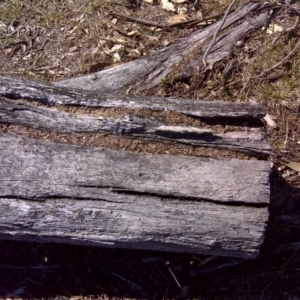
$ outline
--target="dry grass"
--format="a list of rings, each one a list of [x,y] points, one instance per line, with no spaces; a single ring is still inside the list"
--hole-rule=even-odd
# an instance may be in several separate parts
[[[123,297],[154,298],[240,299],[259,299],[262,294],[268,299],[299,299],[300,251],[295,251],[300,240],[300,174],[285,167],[287,162],[300,160],[300,50],[298,46],[300,29],[295,26],[297,19],[287,8],[282,10],[271,23],[281,25],[285,31],[281,33],[267,34],[263,31],[258,31],[244,40],[242,46],[234,47],[231,59],[217,64],[200,89],[193,92],[188,96],[198,99],[255,101],[264,105],[277,124],[277,128],[269,130],[273,150],[271,158],[274,165],[271,181],[271,193],[270,221],[261,257],[253,262],[244,262],[234,267],[202,275],[190,275],[206,257],[139,251],[113,250],[64,245],[0,242],[0,294],[7,297],[42,298],[63,295],[73,299],[84,298],[110,299]],[[110,12],[117,12],[163,24],[173,13],[161,9],[159,2],[150,5],[139,0],[49,1],[10,0],[0,2],[0,74],[22,77],[44,81],[55,81],[85,74],[138,58],[167,45],[191,32],[197,28],[173,28],[168,31],[110,16]],[[175,5],[185,7],[190,18],[194,18],[200,10],[204,16],[224,11],[230,1],[215,1],[201,2],[198,11],[192,3]],[[165,79],[153,92],[163,95],[179,95],[189,87],[184,82],[172,82],[176,72]],[[178,287],[165,263],[168,261],[182,288]],[[31,266],[42,266],[38,270]],[[279,66],[273,69],[276,64],[281,62]]]

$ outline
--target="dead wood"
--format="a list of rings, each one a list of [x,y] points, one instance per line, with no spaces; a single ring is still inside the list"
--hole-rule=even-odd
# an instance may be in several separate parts
[[[210,158],[167,155],[157,155],[104,148],[47,142],[22,136],[2,134],[0,136],[0,238],[33,241],[59,242],[92,245],[172,251],[252,258],[256,256],[263,239],[267,220],[270,191],[269,181],[270,163],[264,160],[215,159]],[[195,118],[227,120],[232,119],[252,120],[262,118],[267,114],[261,106],[248,103],[236,103],[221,101],[200,101],[175,97],[164,98],[127,95],[123,92],[130,86],[134,93],[156,86],[178,64],[193,51],[200,47],[203,54],[208,41],[220,26],[220,21],[144,58],[90,75],[49,84],[0,76],[0,123],[25,126],[57,133],[105,133],[150,141],[169,143],[180,143],[195,146],[218,147],[255,154],[269,154],[270,146],[261,126],[234,126],[232,131],[221,133],[212,128],[171,123],[164,117],[152,116],[149,112],[169,112]],[[263,24],[269,16],[265,11],[247,21],[243,19],[250,13],[256,13],[261,3],[250,3],[228,15],[222,28],[231,31],[216,38],[206,60],[206,66],[201,66],[201,56],[189,64],[190,76],[212,68],[214,63],[229,55],[235,42]],[[52,104],[57,105],[93,108],[119,108],[123,117],[107,116],[100,118],[89,115],[75,114],[51,108]]]
[[[262,106],[250,103],[246,103],[223,101],[199,101],[192,99],[188,99],[176,97],[137,96],[133,95],[122,95],[111,93],[106,94],[98,91],[86,91],[73,88],[59,87],[52,84],[44,83],[21,79],[0,76],[0,95],[15,99],[17,98],[38,101],[45,104],[57,104],[92,107],[117,107],[133,109],[141,109],[155,111],[175,111],[189,116],[207,118],[225,117],[226,118],[262,118],[267,114]]]
[[[0,139],[0,204],[0,238],[33,241],[74,243],[78,244],[188,252],[247,258],[254,258],[257,254],[262,241],[268,216],[269,190],[269,163],[265,161],[249,161],[229,159],[214,159],[126,152],[100,148],[51,143],[28,138],[1,134]]]
[[[90,90],[98,90],[104,92],[118,92],[123,93],[131,86],[131,92],[136,93],[153,87],[159,84],[170,72],[174,66],[178,64],[194,50],[205,46],[209,38],[211,38],[216,30],[221,25],[222,19],[203,29],[198,30],[189,36],[181,39],[169,46],[147,56],[106,70],[80,77],[60,81],[55,83],[56,85]],[[234,46],[234,42],[243,36],[248,34],[253,30],[263,25],[268,18],[268,13],[264,12],[257,15],[257,11],[262,3],[250,3],[232,12],[227,18],[222,28],[226,29],[238,21],[242,20],[247,15],[252,14],[251,19],[234,28],[230,29],[229,39],[227,40],[226,35],[221,37],[224,41],[216,44],[206,59],[207,66],[204,70],[212,68],[215,62],[230,54],[230,49]],[[195,67],[202,69],[201,65],[197,64]],[[200,62],[203,57],[198,58]]]
[[[148,116],[139,116],[133,113],[125,114],[123,118],[103,117],[97,117],[85,115],[77,115],[71,114],[47,107],[39,107],[13,100],[0,96],[1,105],[0,110],[0,123],[7,124],[21,125],[38,129],[45,129],[49,131],[61,133],[100,133],[115,134],[127,137],[145,140],[147,141],[169,143],[178,143],[188,145],[210,147],[216,147],[249,153],[258,156],[265,155],[270,153],[270,145],[262,127],[234,127],[231,131],[222,133],[216,133],[212,129],[204,127],[186,126],[170,124],[161,117],[157,118]],[[61,94],[57,93],[57,101]],[[11,88],[10,93],[10,98],[13,94]],[[18,93],[14,95],[19,97],[20,89]],[[45,101],[45,96],[40,101]],[[254,109],[250,105],[249,110]],[[215,105],[215,102],[210,102]]]
[[[58,242],[144,249],[187,252],[247,258],[255,258],[263,238],[268,216],[270,163],[262,160],[214,159],[209,158],[168,155],[156,155],[103,148],[46,142],[14,135],[0,134],[0,211],[0,238],[31,241]],[[101,132],[153,139],[214,147],[221,144],[225,147],[265,153],[269,153],[269,145],[262,132],[249,128],[240,135],[234,131],[227,134],[215,134],[207,128],[187,127],[168,123],[165,119],[135,114],[141,111],[170,111],[196,117],[231,119],[238,117],[244,120],[259,118],[266,114],[261,106],[248,103],[208,102],[177,98],[144,97],[110,94],[72,89],[20,79],[0,77],[0,123],[21,125],[58,132]],[[135,109],[132,114],[119,119],[114,117],[96,118],[80,114],[74,115],[50,107],[54,104],[93,107],[117,107],[121,110]],[[216,142],[213,138],[219,138],[220,144]]]
[[[231,56],[232,50],[236,45],[237,42],[242,39],[250,33],[260,27],[264,25],[268,17],[267,13],[262,13],[256,17],[245,21],[236,27],[228,33],[224,34],[220,36],[216,39],[216,43],[213,45],[209,55],[208,55],[206,60],[207,66],[205,67],[203,63],[203,56],[205,55],[204,51],[199,57],[193,60],[188,64],[186,66],[184,76],[191,76],[196,75],[207,70],[211,70],[213,68],[214,64],[226,58]]]

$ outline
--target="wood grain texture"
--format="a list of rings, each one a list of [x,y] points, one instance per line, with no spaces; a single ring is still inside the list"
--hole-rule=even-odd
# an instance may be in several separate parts
[[[127,193],[138,193],[151,194],[163,197],[177,197],[197,200],[206,199],[207,201],[226,202],[238,204],[269,204],[269,180],[270,162],[258,160],[215,159],[195,157],[164,155],[156,155],[114,150],[103,148],[51,143],[33,139],[9,135],[1,134],[0,138],[2,195],[13,195],[26,198],[42,198],[50,196],[87,197],[94,197],[100,188],[111,188],[123,191]],[[30,188],[26,187],[29,180],[33,182]]]
[[[143,109],[155,111],[173,111],[185,114],[189,116],[208,118],[223,117],[254,118],[263,118],[266,114],[265,109],[261,106],[256,104],[241,102],[217,101],[199,101],[192,99],[187,99],[175,97],[138,96],[130,95],[108,94],[95,91],[87,91],[62,87],[57,87],[52,84],[41,83],[28,80],[0,76],[0,95],[16,99],[17,98],[39,101],[45,104],[58,104],[83,106],[92,107],[120,107],[138,109]]]
[[[268,216],[269,190],[269,161],[246,161],[230,159],[219,160],[203,158],[135,153],[98,148],[51,143],[22,137],[0,134],[0,237],[7,239],[65,242],[77,244],[187,252],[248,258],[254,258],[257,254],[262,241]]]
[[[0,238],[33,241],[56,242],[115,247],[182,252],[251,258],[256,256],[263,239],[267,220],[270,191],[269,182],[270,163],[266,161],[257,160],[217,159],[129,152],[104,148],[53,143],[14,135],[0,134]],[[260,153],[269,153],[271,147],[261,132],[249,131],[214,134],[211,129],[168,124],[165,119],[127,115],[123,119],[111,118],[96,119],[91,116],[74,115],[46,107],[41,107],[19,102],[18,99],[34,100],[47,105],[57,104],[92,107],[114,107],[179,112],[193,117],[260,118],[266,114],[262,106],[243,103],[197,101],[190,99],[129,96],[78,90],[14,78],[0,77],[0,122],[27,126],[62,133],[85,132],[92,133],[101,132],[159,141],[214,147],[219,146],[231,149]]]
[[[83,76],[59,81],[55,85],[91,90],[98,90],[104,92],[117,92],[124,93],[131,86],[131,93],[140,93],[141,91],[150,89],[160,84],[162,79],[167,77],[171,70],[194,51],[205,47],[222,21],[220,20],[203,29],[202,28],[183,38],[179,39],[174,43],[167,47],[157,50],[151,54],[136,60],[128,62],[112,68]],[[261,3],[252,3],[247,4],[231,13],[226,19],[222,29],[225,29],[231,26],[230,31],[234,36],[238,36],[241,28],[246,28],[245,35],[248,35],[256,28],[263,25],[268,20],[269,16],[267,12],[258,13],[258,9],[261,7]],[[207,58],[207,69],[211,69],[217,60],[216,57],[227,56],[230,54],[225,48],[219,47],[213,50]],[[247,27],[239,24],[234,24],[244,19],[248,15],[250,20]],[[229,45],[234,48],[234,43],[235,37],[229,39]],[[204,69],[200,67],[198,73]],[[199,57],[200,62],[204,56]],[[222,36],[225,41],[227,38]]]
[[[258,128],[254,129],[248,128],[222,134],[215,134],[210,128],[200,128],[189,126],[177,126],[169,125],[165,120],[152,117],[142,117],[132,114],[128,115],[123,119],[104,118],[100,119],[92,116],[74,115],[54,109],[34,106],[28,104],[6,99],[0,95],[1,106],[0,107],[0,123],[14,124],[27,126],[39,129],[44,129],[55,132],[64,133],[103,133],[114,134],[151,141],[167,143],[178,143],[197,146],[216,147],[249,153],[257,156],[270,153],[270,145],[265,134]]]
[[[23,240],[37,242],[53,242],[122,248],[128,248],[191,253],[221,256],[228,256],[252,259],[256,257],[263,239],[268,213],[268,208],[239,207],[235,206],[221,206],[213,203],[185,201],[142,195],[137,196],[117,194],[112,198],[111,192],[103,190],[98,201],[62,198],[56,199],[48,198],[42,202],[28,201],[14,197],[0,197],[0,239]]]
[[[262,13],[253,18],[249,18],[229,31],[226,36],[216,40],[216,41],[209,54],[207,58],[207,65],[206,69],[212,69],[215,64],[216,63],[232,55],[232,51],[238,41],[241,40],[251,32],[258,29],[260,27],[264,26],[268,18],[268,13]],[[192,76],[196,76],[205,69],[202,61],[206,48],[205,46],[200,56],[195,59],[185,66],[185,70],[184,74],[189,77]],[[224,73],[223,76],[227,76]]]

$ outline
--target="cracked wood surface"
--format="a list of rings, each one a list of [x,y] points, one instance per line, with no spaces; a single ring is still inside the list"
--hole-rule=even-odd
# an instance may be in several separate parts
[[[0,204],[0,238],[24,240],[66,242],[78,244],[174,251],[252,258],[256,256],[263,238],[268,215],[269,191],[269,162],[228,159],[216,159],[126,152],[101,148],[50,143],[29,138],[0,134]]]
[[[215,159],[210,158],[152,154],[132,152],[96,147],[54,143],[14,135],[0,134],[0,238],[33,241],[56,242],[153,250],[175,251],[247,258],[255,258],[263,239],[268,215],[270,162],[259,160]],[[270,150],[269,144],[260,128],[248,128],[242,132],[236,131],[215,134],[212,129],[170,124],[163,118],[126,114],[121,118],[106,117],[101,119],[81,114],[76,115],[50,108],[53,104],[77,106],[178,112],[192,117],[213,118],[240,118],[244,120],[263,117],[266,113],[261,106],[248,103],[234,103],[218,101],[197,101],[190,99],[149,97],[109,94],[58,87],[54,85],[13,78],[0,77],[0,123],[14,124],[61,133],[85,132],[92,133],[102,132],[145,139],[214,147],[221,146],[229,149],[268,154]],[[46,105],[40,107],[23,100],[31,100]]]
[[[141,96],[116,94],[110,93],[106,94],[102,92],[79,90],[74,88],[58,87],[52,84],[33,81],[29,80],[0,76],[0,95],[12,98],[20,98],[38,101],[45,104],[56,104],[71,105],[91,107],[120,107],[136,109],[142,109],[154,111],[175,111],[190,116],[208,118],[223,117],[252,118],[263,118],[266,114],[265,110],[261,105],[243,102],[215,101],[200,101],[193,99],[189,99],[174,97]]]
[[[156,51],[148,56],[111,68],[91,74],[79,77],[59,81],[55,83],[56,85],[89,90],[98,90],[104,92],[115,92],[124,93],[131,86],[131,93],[137,93],[152,88],[160,84],[162,79],[168,75],[176,64],[178,65],[183,59],[189,56],[191,52],[197,48],[205,47],[207,42],[213,35],[217,28],[219,27],[222,19],[205,28],[196,31],[184,38],[179,39],[171,45],[162,49]],[[261,26],[268,21],[269,16],[267,12],[258,13],[258,9],[261,7],[262,3],[249,3],[229,14],[222,28],[222,30],[231,26],[235,23],[242,20],[249,15],[251,20],[235,27],[230,29],[231,35],[228,41],[230,46],[233,47],[234,41],[243,35],[247,35],[253,30]],[[214,63],[223,57],[229,56],[231,52],[228,51],[228,47],[225,43],[225,48],[221,47],[214,48],[207,58],[207,69],[212,69]]]
[[[221,159],[213,159],[201,157],[195,157],[164,155],[154,155],[146,153],[137,153],[103,148],[53,143],[17,136],[0,134],[2,195],[17,195],[24,198],[42,198],[47,196],[65,194],[71,197],[94,197],[98,188],[105,187],[136,193],[147,193],[165,197],[175,197],[222,202],[254,204],[269,204],[269,177],[270,165],[269,161],[255,160]],[[25,188],[29,179],[33,181],[30,188]]]
[[[188,145],[212,147],[217,147],[250,153],[255,155],[270,154],[270,145],[264,132],[259,128],[245,128],[222,134],[220,133],[216,134],[209,128],[200,128],[189,126],[176,126],[168,124],[165,120],[152,117],[140,117],[134,114],[126,115],[124,119],[104,118],[99,118],[91,116],[79,115],[72,115],[58,110],[35,106],[24,103],[20,103],[14,100],[9,100],[0,96],[1,105],[0,110],[0,123],[15,124],[62,133],[103,133],[116,134],[133,138],[168,143],[180,143]]]

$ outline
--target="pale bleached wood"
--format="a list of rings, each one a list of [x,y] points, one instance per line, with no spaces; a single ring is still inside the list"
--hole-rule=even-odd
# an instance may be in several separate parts
[[[221,256],[239,257],[247,259],[252,259],[256,257],[263,239],[268,215],[268,208],[260,208],[218,205],[213,203],[197,202],[188,200],[184,201],[151,196],[117,195],[111,197],[111,193],[102,191],[99,195],[103,198],[96,201],[81,199],[70,199],[62,197],[56,199],[50,197],[41,202],[29,201],[15,197],[0,197],[0,239],[19,240],[37,242],[52,242],[111,247],[141,249],[163,251],[180,252]]]
[[[0,95],[1,106],[0,107],[0,123],[15,124],[62,133],[103,133],[116,134],[128,137],[158,142],[169,143],[180,143],[188,145],[212,147],[217,147],[244,152],[258,156],[265,155],[270,153],[270,145],[265,134],[261,128],[245,128],[222,134],[215,134],[210,128],[200,128],[188,126],[179,126],[169,125],[165,120],[152,117],[140,117],[133,114],[127,115],[124,119],[102,118],[100,119],[92,116],[72,115],[55,109],[33,106],[28,104],[6,99]]]
[[[266,114],[265,109],[260,105],[247,102],[211,101],[198,101],[194,99],[189,99],[174,97],[138,96],[130,95],[108,94],[95,91],[87,91],[62,87],[57,87],[52,84],[43,83],[22,79],[0,76],[0,95],[12,98],[18,98],[38,101],[45,104],[53,104],[76,105],[91,107],[119,107],[141,109],[145,109],[153,111],[173,111],[196,117],[210,118],[221,117],[252,118],[263,118]]]
[[[257,254],[263,238],[268,216],[269,190],[269,161],[245,161],[230,159],[219,160],[203,158],[135,153],[98,148],[51,143],[23,137],[0,134],[0,238],[9,239],[64,242],[79,244],[187,252],[248,258],[254,258]]]
[[[2,184],[1,188],[3,195],[16,195],[27,198],[33,197],[40,198],[56,195],[66,195],[70,197],[93,197],[93,192],[103,188],[111,188],[133,193],[153,194],[164,197],[181,197],[189,199],[236,203],[265,204],[269,204],[269,177],[270,165],[269,161],[255,160],[221,159],[166,155],[156,155],[145,153],[138,153],[102,148],[53,143],[17,136],[1,134],[0,139],[1,180]],[[30,188],[26,185],[28,181],[32,181]]]
[[[117,92],[124,93],[131,85],[131,93],[137,93],[151,88],[160,84],[162,79],[168,76],[175,65],[180,63],[183,59],[188,57],[196,48],[200,49],[206,46],[208,42],[222,21],[220,20],[203,29],[202,28],[194,32],[189,36],[179,39],[174,43],[167,47],[156,51],[149,55],[136,60],[125,63],[109,69],[79,77],[64,80],[54,83],[57,85],[89,90],[98,90],[104,92]],[[240,32],[240,27],[245,29],[244,35],[250,34],[252,30],[256,29],[264,24],[268,20],[269,16],[267,12],[259,12],[257,9],[261,7],[261,3],[248,3],[234,11],[227,17],[222,29],[232,26],[230,30],[234,36],[228,40],[229,45],[234,46],[234,40],[241,37]],[[214,63],[218,60],[217,57],[224,57],[231,54],[226,50],[221,47],[214,50],[207,58],[207,69],[212,68]],[[241,25],[231,26],[236,22],[243,20],[248,14],[250,19],[247,26]],[[198,72],[205,68],[199,67]],[[199,60],[203,59],[201,54]],[[223,36],[224,40],[228,39]]]

